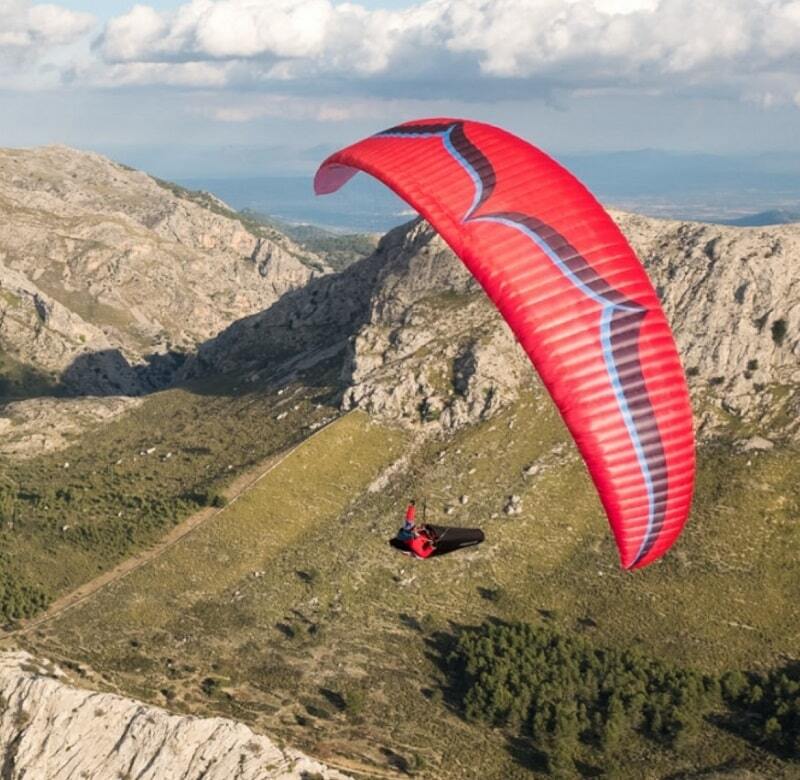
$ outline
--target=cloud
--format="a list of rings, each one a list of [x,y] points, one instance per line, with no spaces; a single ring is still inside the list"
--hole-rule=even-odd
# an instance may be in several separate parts
[[[205,114],[217,121],[227,123],[246,123],[265,118],[311,119],[326,122],[341,122],[373,115],[379,113],[376,108],[355,104],[344,104],[336,102],[322,102],[305,98],[282,95],[267,94],[261,96],[256,100],[244,104],[224,105],[204,110]]]
[[[370,10],[355,2],[327,0],[189,0],[170,12],[139,3],[109,21],[89,51],[68,57],[71,45],[87,39],[96,19],[60,5],[13,0],[0,0],[0,72],[6,84],[10,73],[22,87],[60,78],[91,87],[160,86],[317,96],[328,101],[327,118],[363,108],[334,108],[335,97],[347,95],[350,101],[401,98],[488,100],[542,98],[557,106],[570,96],[612,93],[714,96],[743,100],[766,109],[795,104],[800,85],[800,0],[422,0],[401,10]]]
[[[326,99],[276,93],[260,93],[262,94],[224,95],[217,99],[207,98],[205,104],[199,111],[205,116],[219,122],[236,124],[247,123],[266,118],[299,119],[311,119],[319,122],[338,123],[364,119],[378,120],[389,115],[405,116],[424,112],[426,108],[423,101],[364,98]]]
[[[223,88],[235,80],[231,74],[236,65],[227,63],[188,61],[190,62],[170,63],[153,62],[113,63],[100,69],[93,65],[75,71],[73,81],[90,81],[92,86],[104,88],[123,87],[138,87],[160,85],[175,87],[206,88]]]
[[[75,42],[87,33],[95,25],[95,18],[90,14],[75,12],[54,4],[34,4],[20,0],[0,0],[0,63],[17,65],[35,60],[48,53],[54,47],[69,45]]]
[[[800,86],[800,75],[791,64],[800,54],[800,0],[426,0],[400,11],[368,10],[355,3],[334,3],[329,0],[191,0],[172,12],[159,12],[146,5],[136,5],[129,13],[110,20],[96,47],[123,83],[136,73],[169,83],[187,63],[204,64],[227,84],[301,82],[310,90],[316,80],[320,91],[355,80],[365,92],[387,90],[389,84],[414,84],[440,96],[453,92],[465,94],[481,80],[503,86],[499,91],[621,89],[713,92],[748,99],[760,90],[760,80],[769,80],[772,95],[776,73],[784,76],[783,96],[790,101]],[[486,88],[478,88],[476,97],[487,99]]]

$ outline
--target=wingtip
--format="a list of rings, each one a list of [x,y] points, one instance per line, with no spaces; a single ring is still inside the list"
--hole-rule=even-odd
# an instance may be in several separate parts
[[[315,195],[322,195],[329,194],[338,190],[352,178],[358,171],[357,169],[340,163],[326,161],[320,166],[315,175],[313,184]]]

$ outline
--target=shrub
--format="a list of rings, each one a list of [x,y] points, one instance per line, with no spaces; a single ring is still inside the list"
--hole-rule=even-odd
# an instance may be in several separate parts
[[[211,506],[217,508],[222,508],[226,506],[227,500],[223,494],[219,493],[214,493],[210,503]]]
[[[31,617],[45,608],[49,602],[47,595],[37,587],[14,576],[9,572],[6,563],[5,556],[0,555],[0,619],[5,622],[17,620]]]
[[[731,708],[733,728],[751,740],[761,744],[780,754],[800,758],[800,664],[795,663],[783,668],[764,673],[746,675],[739,672],[728,672],[722,679],[722,690],[725,700]]]
[[[341,696],[344,703],[344,707],[348,716],[358,718],[363,712],[366,702],[366,695],[364,689],[359,686],[349,686],[342,691]]]
[[[205,677],[201,683],[201,689],[206,696],[213,696],[220,690],[220,682],[218,679],[211,677]]]
[[[412,774],[423,771],[426,767],[426,762],[423,756],[418,753],[412,753],[407,762],[408,766],[408,771]]]
[[[17,486],[13,480],[7,477],[0,478],[0,522],[11,521],[14,519],[18,490]]]
[[[787,325],[786,321],[782,319],[778,319],[772,323],[771,332],[773,341],[777,346],[781,346],[787,333]]]

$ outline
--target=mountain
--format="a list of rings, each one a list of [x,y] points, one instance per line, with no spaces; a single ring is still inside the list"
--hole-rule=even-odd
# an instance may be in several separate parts
[[[800,211],[785,209],[772,209],[729,220],[724,220],[725,224],[746,227],[759,227],[786,224],[800,222]]]
[[[406,221],[413,213],[403,201],[389,189],[372,177],[364,176],[355,177],[348,187],[334,198],[319,198],[313,192],[311,171],[304,176],[271,176],[225,179],[181,179],[180,183],[192,189],[199,189],[213,193],[235,208],[269,215],[274,218],[292,223],[309,223],[329,229],[358,233],[383,232]],[[315,160],[322,160],[330,152],[321,152]]]
[[[245,210],[242,212],[245,217],[275,228],[298,243],[301,247],[324,257],[334,270],[339,271],[351,264],[372,254],[376,247],[381,234],[371,233],[349,233],[344,231],[327,229],[306,223],[293,223],[256,212]]]
[[[166,384],[185,353],[235,320],[269,306],[282,294],[331,269],[316,253],[303,249],[280,232],[241,217],[213,196],[188,191],[91,154],[57,146],[35,149],[0,150],[0,347],[2,392],[6,397],[40,393],[44,388],[57,386],[67,394],[136,395]]]
[[[176,715],[110,694],[99,694],[73,684],[63,670],[52,664],[40,664],[27,653],[0,654],[0,740],[4,778],[42,777],[51,780],[79,780],[83,778],[137,777],[143,780],[178,780],[202,777],[208,780],[278,780],[306,780],[311,777],[321,780],[346,780],[346,776],[290,748],[282,748],[241,724],[220,718],[201,719]],[[70,751],[78,744],[81,757],[71,760]]]
[[[637,574],[620,570],[601,506],[572,441],[510,332],[462,265],[423,221],[402,225],[382,238],[375,252],[336,273],[311,274],[305,283],[194,342],[157,391],[136,396],[54,397],[44,384],[40,398],[6,404],[0,414],[0,613],[7,628],[24,630],[0,640],[75,671],[80,687],[123,694],[140,703],[116,702],[111,730],[155,718],[154,731],[170,740],[165,712],[235,720],[332,765],[353,767],[368,776],[409,775],[448,780],[540,777],[555,749],[576,772],[634,777],[794,777],[797,765],[788,741],[793,731],[780,691],[797,684],[797,633],[800,626],[798,428],[800,417],[800,227],[741,228],[658,220],[618,212],[615,217],[647,266],[674,327],[691,385],[699,436],[697,489],[692,515],[682,538],[662,561]],[[488,676],[482,689],[457,661],[477,632],[512,631],[519,623],[554,647],[578,648],[585,658],[622,658],[631,673],[649,669],[635,709],[619,713],[598,741],[533,734],[530,711],[502,714],[509,697],[502,674]],[[387,545],[409,496],[418,496],[427,521],[484,528],[487,542],[465,553],[417,563],[394,554]],[[23,709],[0,710],[5,752],[26,739],[26,713],[38,707],[33,695]],[[537,708],[575,701],[578,689],[546,679],[550,698],[530,700]],[[14,375],[37,383],[40,370],[19,351]],[[86,429],[70,418],[102,403],[105,417]],[[52,440],[52,419],[66,410],[73,426]],[[168,196],[203,209],[208,196],[179,192]],[[596,720],[608,715],[596,701],[579,701]],[[63,748],[54,760],[79,763],[80,750]],[[96,724],[84,707],[71,724]],[[43,748],[38,725],[29,744]]]
[[[532,371],[509,330],[463,266],[427,224],[418,222],[387,233],[374,255],[334,276],[317,279],[283,298],[274,307],[237,322],[202,346],[180,371],[183,378],[238,369],[280,374],[296,363],[310,364],[337,351],[341,353],[342,408],[359,407],[386,420],[452,427],[485,418],[516,396],[516,388],[531,381]],[[616,219],[633,244],[651,276],[673,325],[691,387],[700,431],[709,431],[731,416],[760,421],[769,428],[777,420],[782,432],[800,431],[797,389],[800,379],[800,226],[783,226],[766,230],[658,220],[615,212]]]
[[[793,152],[715,155],[702,153],[643,149],[611,152],[556,153],[555,157],[581,180],[605,203],[614,204],[625,210],[660,218],[717,222],[737,217],[759,208],[780,208],[782,204],[800,202],[800,154]],[[212,192],[237,209],[250,209],[294,222],[338,227],[355,232],[387,231],[403,223],[413,214],[398,196],[370,176],[357,176],[333,198],[316,197],[310,184],[314,168],[309,167],[305,175],[252,177],[246,170],[233,178],[180,179],[185,186]],[[304,167],[320,161],[335,151],[335,147],[310,149]],[[274,169],[274,162],[265,160],[251,165],[252,170]],[[241,159],[229,163],[230,170],[240,165]],[[168,163],[159,165],[162,170],[175,169]]]

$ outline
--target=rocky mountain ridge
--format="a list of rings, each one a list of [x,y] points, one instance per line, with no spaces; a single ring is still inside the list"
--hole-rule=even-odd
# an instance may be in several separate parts
[[[244,372],[250,380],[286,378],[321,363],[339,373],[342,409],[359,407],[380,418],[434,430],[454,428],[488,416],[515,397],[521,385],[536,381],[525,356],[480,288],[440,238],[424,222],[416,221],[389,232],[370,256],[332,275],[323,258],[302,249],[275,229],[253,224],[205,193],[190,193],[99,157],[58,147],[0,153],[0,209],[7,217],[0,230],[0,360],[51,374],[44,378],[80,394],[134,396],[167,384],[219,373]],[[800,225],[749,228],[667,221],[616,212],[615,217],[649,271],[671,321],[688,374],[701,434],[736,419],[751,421],[765,433],[800,431]],[[58,411],[49,403],[39,399],[6,405],[5,417],[19,433]],[[86,421],[111,419],[107,403],[95,416],[89,403],[80,408]],[[57,445],[48,439],[36,451]]]
[[[4,779],[43,778],[50,780],[83,780],[87,778],[112,778],[135,777],[144,780],[179,780],[202,777],[208,780],[288,780],[346,780],[346,776],[293,749],[280,747],[264,736],[255,734],[246,726],[227,719],[180,716],[112,694],[100,693],[74,686],[62,670],[51,664],[41,664],[24,651],[0,653],[0,770]]]
[[[300,247],[277,230],[243,219],[212,195],[190,192],[116,163],[98,155],[55,146],[32,149],[0,149],[0,348],[4,357],[32,367],[70,393],[135,395],[166,384],[184,354],[237,319],[268,307],[284,293],[332,270],[321,257]]]
[[[387,233],[373,256],[335,276],[319,279],[288,295],[272,308],[235,323],[203,346],[181,373],[185,377],[218,371],[246,370],[258,374],[283,372],[294,362],[307,364],[340,352],[343,409],[359,407],[374,415],[397,422],[451,428],[484,418],[515,396],[520,386],[534,380],[529,363],[504,322],[458,259],[426,223],[418,221]],[[711,433],[720,422],[736,418],[795,435],[800,428],[800,226],[752,229],[658,220],[624,213],[613,214],[647,268],[672,323],[692,391],[699,429]]]
[[[381,419],[440,434],[492,416],[535,379],[527,359],[474,280],[427,224],[418,220],[388,233],[373,255],[333,275],[315,255],[304,255],[279,234],[259,235],[212,198],[183,192],[100,159],[54,148],[38,151],[42,173],[30,181],[31,161],[0,160],[0,208],[7,217],[0,229],[0,340],[19,362],[55,374],[75,392],[106,394],[106,399],[36,399],[8,405],[0,417],[0,439],[35,441],[39,450],[53,445],[44,432],[64,413],[74,427],[61,432],[60,444],[70,443],[79,432],[81,414],[100,422],[124,413],[140,399],[127,397],[166,383],[232,373],[256,387],[262,381],[281,383],[302,372],[312,382],[317,371],[338,373],[342,409],[360,408]],[[768,438],[748,440],[747,447],[769,449],[769,437],[798,434],[800,411],[800,226],[748,230],[615,214],[652,276],[672,322],[690,381],[701,434],[711,434],[719,423],[750,422]],[[130,701],[67,686],[60,673],[17,654],[0,659],[0,746],[6,746],[0,777],[79,777],[91,760],[95,776],[184,777],[296,777],[337,775],[228,721],[182,718]],[[508,516],[518,513],[518,503],[509,495]],[[80,768],[71,748],[81,739]]]

